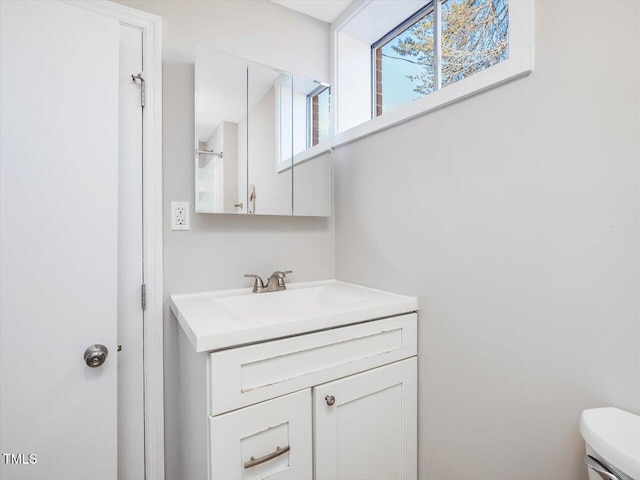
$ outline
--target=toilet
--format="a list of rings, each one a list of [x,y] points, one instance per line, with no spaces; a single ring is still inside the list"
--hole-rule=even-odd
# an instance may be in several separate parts
[[[640,480],[640,416],[616,408],[608,407],[583,410],[580,421],[580,431],[586,443],[586,449],[585,462],[589,471],[589,480]]]

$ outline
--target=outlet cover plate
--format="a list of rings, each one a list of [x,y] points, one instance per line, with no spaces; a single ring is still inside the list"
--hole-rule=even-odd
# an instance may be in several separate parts
[[[171,230],[178,231],[183,231],[190,230],[190,209],[189,202],[171,202]]]

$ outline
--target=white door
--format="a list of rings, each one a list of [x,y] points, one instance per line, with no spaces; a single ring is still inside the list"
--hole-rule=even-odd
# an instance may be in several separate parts
[[[311,389],[306,389],[298,392],[237,410],[229,413],[210,418],[209,423],[210,445],[210,480],[257,480],[261,479],[278,480],[312,480],[312,436]]]
[[[0,460],[0,476],[4,479],[73,480],[116,479],[117,475],[117,358],[118,216],[118,21],[63,2],[41,1],[0,1],[0,326],[0,426],[0,451],[4,454]],[[110,351],[104,365],[89,369],[82,354],[92,344],[102,344]]]
[[[144,480],[144,406],[143,331],[144,321],[141,300],[141,286],[143,282],[142,183],[143,172],[142,145],[143,126],[140,84],[132,81],[131,75],[135,75],[143,70],[143,41],[142,30],[136,27],[121,24],[119,28],[120,33],[119,84],[119,156],[118,261],[118,343],[123,349],[117,354],[118,370],[118,480]]]
[[[417,366],[416,357],[405,360],[322,385],[314,388],[315,464],[315,479],[320,480],[412,480],[417,478]]]

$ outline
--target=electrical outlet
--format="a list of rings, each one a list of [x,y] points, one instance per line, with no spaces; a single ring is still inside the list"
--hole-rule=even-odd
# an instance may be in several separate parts
[[[171,202],[171,230],[182,231],[186,230],[190,230],[190,213],[189,202]]]

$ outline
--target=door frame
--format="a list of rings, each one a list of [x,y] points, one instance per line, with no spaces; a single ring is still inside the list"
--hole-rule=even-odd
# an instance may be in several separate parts
[[[144,73],[146,92],[143,114],[143,247],[144,265],[143,272],[146,289],[146,307],[144,311],[144,349],[143,353],[144,371],[144,398],[145,474],[146,480],[164,480],[164,396],[163,371],[163,283],[162,244],[162,19],[158,16],[105,0],[61,0],[67,3],[113,18],[122,23],[142,29],[143,44]]]

